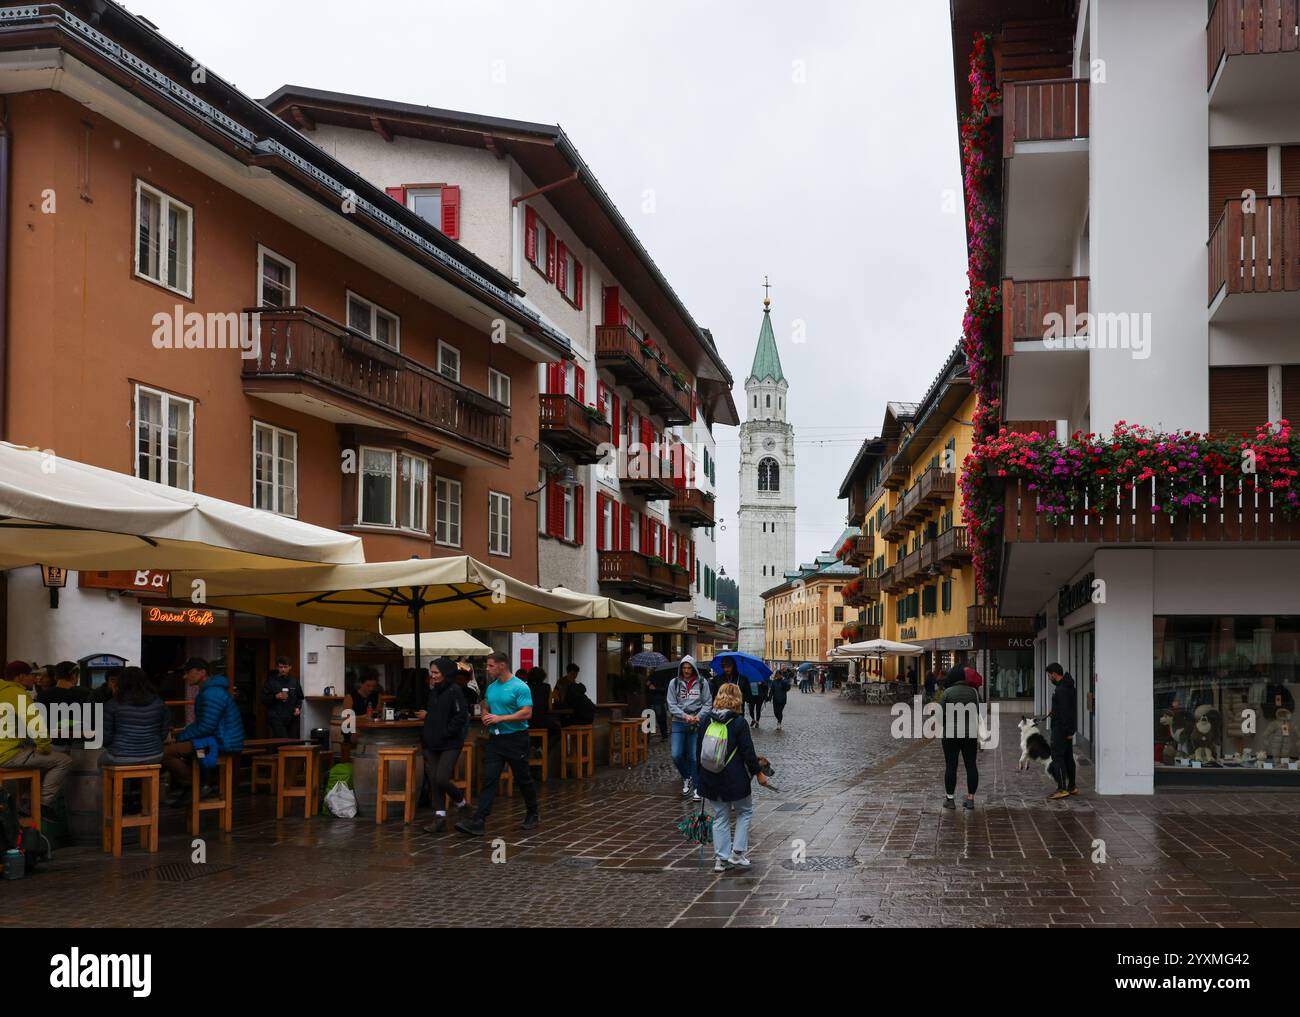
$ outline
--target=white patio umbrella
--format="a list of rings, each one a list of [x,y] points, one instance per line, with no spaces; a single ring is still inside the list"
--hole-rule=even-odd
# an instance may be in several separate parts
[[[21,446],[0,442],[0,570],[39,564],[79,570],[176,569],[266,569],[309,563],[342,564],[364,562],[364,552],[359,538],[276,514],[159,484]]]
[[[420,633],[420,655],[447,656],[482,656],[492,652],[493,647],[475,638],[463,630],[451,630],[447,631]],[[413,633],[393,633],[385,634],[385,638],[402,649],[405,656],[415,656],[415,637]]]
[[[843,644],[832,651],[833,656],[841,657],[863,657],[877,659],[893,656],[916,656],[925,653],[924,647],[881,639],[876,639],[855,643]]]

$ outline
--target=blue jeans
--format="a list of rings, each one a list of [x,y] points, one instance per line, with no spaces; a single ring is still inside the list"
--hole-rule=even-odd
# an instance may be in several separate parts
[[[753,813],[752,795],[732,803],[706,800],[713,818],[712,833],[716,859],[729,859],[733,853],[743,857],[747,854],[749,829]],[[731,827],[731,812],[734,808],[736,816],[734,842]]]
[[[698,725],[689,725],[684,722],[674,719],[671,726],[671,752],[672,758],[683,780],[689,779],[698,788],[698,760],[697,743],[699,732]]]

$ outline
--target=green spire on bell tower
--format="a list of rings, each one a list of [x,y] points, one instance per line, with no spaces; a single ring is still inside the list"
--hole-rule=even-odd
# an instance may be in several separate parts
[[[760,381],[770,379],[776,382],[784,380],[779,354],[770,319],[770,298],[767,292],[771,287],[765,278],[764,288],[765,292],[763,317],[758,341],[749,379]]]

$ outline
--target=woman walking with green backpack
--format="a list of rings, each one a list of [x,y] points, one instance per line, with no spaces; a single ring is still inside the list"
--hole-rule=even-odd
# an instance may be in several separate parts
[[[735,867],[749,868],[748,837],[753,811],[751,780],[756,774],[761,785],[767,785],[767,778],[761,773],[749,726],[742,715],[743,701],[740,689],[734,682],[721,685],[709,712],[700,724],[698,780],[700,793],[713,818],[712,833],[715,852],[714,873],[721,873]],[[736,819],[733,839],[730,815],[734,809]]]

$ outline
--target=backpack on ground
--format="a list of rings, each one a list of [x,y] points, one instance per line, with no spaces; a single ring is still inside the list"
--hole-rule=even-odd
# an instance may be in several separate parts
[[[36,827],[19,823],[17,797],[0,787],[0,857],[10,850],[19,850],[24,854],[25,873],[33,873],[40,862],[48,859],[52,853],[48,841]]]
[[[729,739],[729,723],[714,719],[709,722],[705,729],[702,742],[699,763],[700,767],[712,773],[721,773],[739,749],[733,748],[728,753]]]

